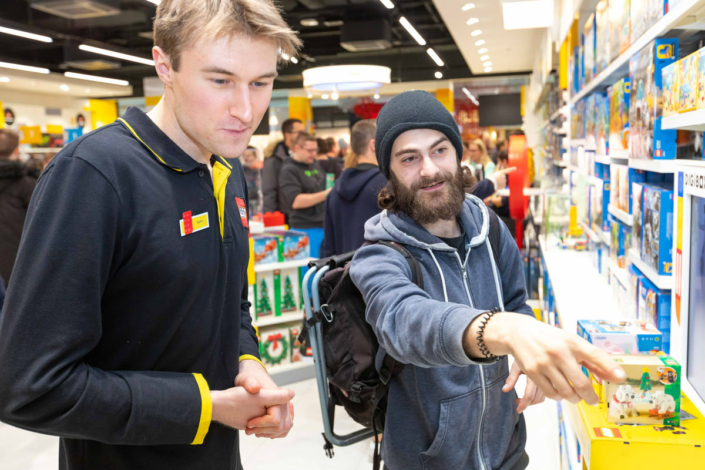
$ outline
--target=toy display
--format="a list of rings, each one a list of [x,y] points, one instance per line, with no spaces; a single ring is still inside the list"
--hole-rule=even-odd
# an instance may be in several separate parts
[[[675,62],[678,48],[678,39],[659,39],[652,42],[630,59],[630,79],[631,87],[629,113],[630,158],[663,159],[674,159],[676,155],[676,146],[677,130],[662,130],[661,124],[663,88],[662,83],[662,68]]]
[[[291,349],[291,363],[301,362],[303,355],[301,350],[302,344],[298,339],[301,332],[301,326],[294,326],[289,328],[289,334]]]
[[[596,45],[596,38],[595,31],[596,33],[595,13],[588,18],[585,24],[584,29],[583,63],[584,69],[584,83],[588,85],[595,75]]]
[[[256,282],[254,288],[254,300],[255,319],[272,315],[276,316],[280,316],[284,313],[293,312],[299,310],[302,300],[300,292],[301,281],[299,268],[290,268],[283,270],[275,270],[256,273]]]
[[[596,148],[596,127],[597,121],[596,97],[594,93],[586,99],[585,112],[585,148],[592,149]]]
[[[663,117],[674,115],[678,113],[678,91],[679,87],[678,83],[680,66],[679,62],[674,62],[662,68],[663,101],[662,112]]]
[[[609,154],[616,157],[620,156],[619,153],[625,153],[629,147],[629,118],[630,82],[628,78],[619,81],[607,89],[609,104],[610,127],[609,136]]]
[[[254,302],[255,320],[265,317],[273,315],[275,311],[275,300],[273,287],[274,285],[274,275],[273,271],[256,273],[256,282],[254,288]]]
[[[614,207],[625,212],[629,212],[629,169],[626,165],[611,164],[610,167],[610,203]]]
[[[260,331],[261,340],[260,345],[260,355],[265,366],[274,366],[287,364],[291,363],[291,355],[290,357],[291,343],[290,330],[287,328],[280,328],[276,329],[269,329],[265,331]]]
[[[632,0],[630,3],[630,23],[631,21],[630,29],[630,42],[633,43],[644,33],[649,26],[650,14],[649,10],[651,5],[649,4],[648,0]]]
[[[609,0],[609,6],[610,28],[610,62],[614,60],[630,46],[630,0]]]
[[[269,235],[277,238],[278,256],[278,261],[281,262],[298,260],[310,258],[310,247],[308,233],[292,230],[285,231],[283,230],[268,230],[264,235]]]
[[[701,109],[705,108],[705,48],[703,48],[698,51],[698,70],[696,98],[696,108]]]
[[[606,94],[597,92],[592,95],[594,97],[595,117],[595,137],[596,143],[595,147],[597,156],[604,156],[608,155],[609,122],[609,109]]]
[[[627,375],[626,383],[621,384],[605,382],[603,386],[603,391],[607,405],[607,421],[616,424],[645,424],[678,426],[680,422],[680,391],[681,369],[679,363],[669,355],[640,354],[616,356],[615,360],[625,371]]]
[[[629,282],[626,305],[627,317],[628,319],[637,320],[646,320],[639,316],[639,303],[641,283],[645,278],[641,272],[633,265],[630,265],[628,270],[629,276]],[[662,338],[662,347],[665,342],[665,338]],[[652,322],[653,326],[657,324]]]
[[[627,299],[629,288],[629,286],[623,284],[620,276],[615,272],[613,272],[610,284],[612,288],[612,296],[615,300],[619,311],[627,311],[628,307],[627,303],[628,303]]]
[[[643,185],[640,183],[632,183],[632,213],[633,217],[632,232],[632,243],[631,248],[635,250],[641,257],[642,238],[643,216]]]
[[[641,352],[660,351],[662,343],[662,334],[652,325],[642,320],[630,321],[590,320],[578,320],[577,327],[577,334],[595,346],[611,354],[636,354]]]
[[[698,61],[699,53],[696,52],[687,56],[679,61],[680,66],[679,70],[678,97],[678,112],[681,113],[691,111],[696,109],[697,97],[698,75]]]
[[[270,235],[253,235],[255,264],[264,264],[275,263],[279,261],[278,256],[278,241],[277,237]]]
[[[606,69],[611,61],[610,56],[610,18],[609,13],[608,0],[601,0],[596,7],[595,20],[596,37],[595,66],[595,71],[596,75]]]
[[[577,102],[575,106],[571,111],[571,137],[574,139],[585,139],[586,133],[586,99],[582,99]]]
[[[656,327],[662,334],[662,351],[670,354],[671,309],[671,295],[670,291],[660,290],[650,281],[646,277],[642,276],[639,282],[637,301],[638,305],[638,315],[639,319],[650,323]]]
[[[648,27],[652,26],[659,20],[663,17],[665,8],[669,3],[674,5],[674,0],[649,0],[649,7],[648,11],[649,17]]]
[[[643,198],[644,202],[643,217],[643,236],[641,257],[644,262],[651,267],[660,275],[672,275],[673,216],[673,191],[654,185],[645,185]]]
[[[603,195],[604,191],[603,187],[605,183],[601,180],[594,186],[593,186],[590,192],[590,213],[589,226],[596,232],[603,229],[603,215],[604,211],[603,200]]]

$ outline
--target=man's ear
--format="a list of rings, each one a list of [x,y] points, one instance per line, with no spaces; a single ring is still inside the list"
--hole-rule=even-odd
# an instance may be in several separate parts
[[[371,139],[369,143],[369,150],[371,151],[372,155],[376,155],[375,148],[375,139]]]
[[[153,58],[157,74],[166,87],[172,86],[172,74],[175,72],[172,67],[170,58],[159,46],[154,46],[152,50]]]

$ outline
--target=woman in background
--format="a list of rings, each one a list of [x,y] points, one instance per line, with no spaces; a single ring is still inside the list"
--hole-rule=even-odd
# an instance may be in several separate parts
[[[471,161],[471,165],[475,168],[482,167],[484,178],[490,177],[495,171],[495,165],[489,157],[485,144],[479,139],[470,142],[468,148]]]

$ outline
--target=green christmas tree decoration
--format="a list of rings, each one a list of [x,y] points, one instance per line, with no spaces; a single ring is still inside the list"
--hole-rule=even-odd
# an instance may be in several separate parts
[[[285,279],[285,288],[284,297],[282,302],[282,306],[281,311],[292,311],[296,310],[296,305],[293,291],[293,287],[289,276],[287,275]]]
[[[647,392],[651,390],[651,383],[650,376],[648,372],[648,368],[644,368],[643,370],[643,374],[641,379],[640,390],[644,392]]]
[[[264,279],[263,278],[260,287],[260,298],[257,303],[256,310],[257,315],[263,315],[270,314],[272,311],[269,298],[268,287]]]

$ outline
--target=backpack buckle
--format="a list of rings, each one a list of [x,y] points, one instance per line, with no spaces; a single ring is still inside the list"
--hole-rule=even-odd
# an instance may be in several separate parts
[[[360,394],[362,390],[361,383],[357,382],[351,385],[351,392],[349,393],[347,398],[351,401],[357,403],[361,403],[360,396]]]
[[[387,368],[387,367],[383,366],[379,371],[379,375],[381,382],[385,385],[387,385],[391,379],[392,375],[392,371]]]
[[[320,307],[320,311],[323,316],[328,323],[332,322],[334,317],[333,316],[334,309],[331,309],[329,305],[325,304]]]

